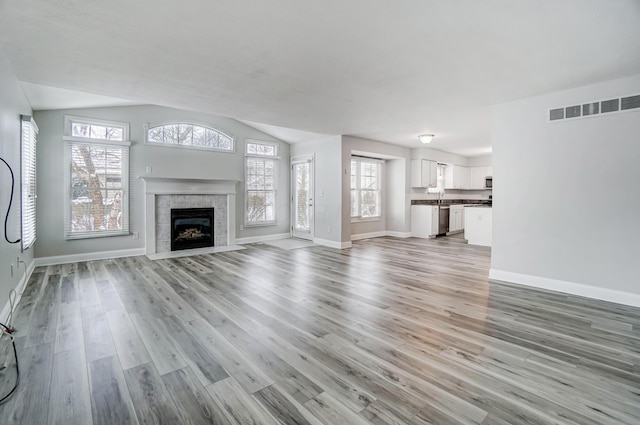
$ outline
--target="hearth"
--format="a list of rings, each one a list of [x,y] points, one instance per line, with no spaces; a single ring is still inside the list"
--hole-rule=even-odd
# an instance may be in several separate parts
[[[176,208],[171,210],[171,251],[207,247],[214,246],[214,208]]]

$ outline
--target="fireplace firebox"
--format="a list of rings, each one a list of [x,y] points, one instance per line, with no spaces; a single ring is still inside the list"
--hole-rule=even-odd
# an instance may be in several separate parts
[[[181,208],[177,209],[171,209],[171,251],[207,247],[214,246],[214,208]]]

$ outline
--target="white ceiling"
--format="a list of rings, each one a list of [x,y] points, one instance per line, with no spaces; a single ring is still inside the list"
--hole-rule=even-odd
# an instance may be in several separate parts
[[[212,113],[246,121],[324,134],[348,134],[414,147],[420,146],[416,136],[421,133],[437,134],[430,147],[465,155],[477,155],[490,150],[489,105],[640,73],[640,0],[491,0],[347,0],[260,0],[248,1],[226,0],[152,0],[93,2],[78,0],[0,1],[0,42],[20,81],[128,100]]]

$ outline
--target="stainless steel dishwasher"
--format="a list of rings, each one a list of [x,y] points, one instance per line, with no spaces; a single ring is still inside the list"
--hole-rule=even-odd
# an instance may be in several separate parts
[[[448,206],[439,205],[439,218],[438,235],[446,234],[449,230],[450,213],[450,207]]]

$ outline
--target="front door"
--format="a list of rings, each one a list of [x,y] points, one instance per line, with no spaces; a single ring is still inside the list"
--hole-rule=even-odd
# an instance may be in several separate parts
[[[291,175],[292,183],[292,203],[291,207],[292,215],[292,227],[291,236],[302,239],[313,240],[314,233],[313,226],[314,222],[313,193],[313,156],[306,156],[292,158],[292,171]]]

